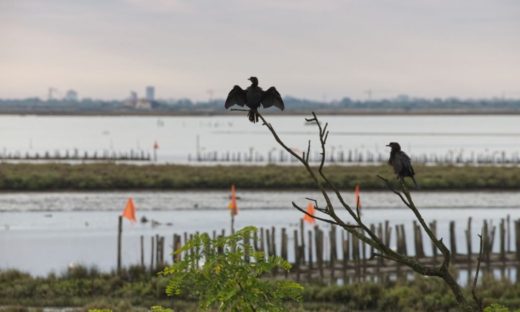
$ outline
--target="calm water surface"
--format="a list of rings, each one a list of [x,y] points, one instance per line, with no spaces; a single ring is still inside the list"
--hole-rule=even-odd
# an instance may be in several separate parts
[[[40,276],[52,271],[61,272],[70,264],[78,263],[96,266],[103,270],[113,269],[116,262],[117,218],[123,208],[128,197],[132,196],[135,200],[138,218],[143,216],[162,223],[155,227],[148,224],[125,222],[123,240],[123,265],[138,264],[140,257],[139,245],[140,235],[145,235],[146,262],[149,261],[150,236],[157,234],[165,235],[167,247],[172,244],[172,235],[176,233],[219,230],[224,229],[229,232],[230,220],[227,208],[228,196],[227,192],[212,191],[208,192],[130,192],[76,193],[30,193],[0,194],[0,268],[17,268]],[[444,192],[420,192],[415,194],[415,202],[421,209],[426,220],[437,220],[439,234],[447,238],[449,221],[456,221],[459,248],[463,251],[465,246],[464,233],[468,217],[472,216],[474,233],[479,229],[484,219],[489,220],[495,225],[508,215],[514,220],[520,218],[520,192],[470,192],[466,193]],[[236,219],[236,228],[251,225],[262,227],[285,227],[292,229],[297,227],[301,214],[291,207],[291,200],[306,206],[305,197],[312,196],[319,198],[318,194],[303,192],[239,192],[239,214]],[[363,213],[366,223],[376,223],[388,220],[393,224],[405,224],[407,233],[411,233],[412,215],[395,196],[386,192],[362,192]],[[353,194],[345,194],[345,199],[353,202]],[[409,246],[413,246],[411,234],[408,234]],[[341,216],[348,220],[348,216],[339,209]],[[426,242],[425,251],[430,251],[430,246]],[[476,234],[473,245],[477,245]]]
[[[194,159],[197,153],[206,154],[218,151],[219,155],[230,153],[278,155],[280,151],[265,127],[260,124],[252,124],[242,115],[223,116],[169,117],[33,116],[0,116],[0,153],[41,154],[79,150],[80,156],[85,151],[93,153],[140,151],[151,154],[154,141],[159,143],[158,158],[160,162],[186,163],[189,158]],[[370,153],[387,155],[385,145],[392,141],[399,141],[404,149],[412,155],[457,155],[461,153],[466,157],[482,155],[498,157],[504,153],[509,157],[519,157],[520,147],[520,116],[332,116],[322,116],[322,122],[328,122],[331,133],[328,143],[329,152],[341,151],[364,154]],[[267,116],[269,120],[288,144],[296,150],[305,150],[309,138],[316,138],[316,126],[305,125],[303,116]],[[314,144],[312,156],[318,153]]]

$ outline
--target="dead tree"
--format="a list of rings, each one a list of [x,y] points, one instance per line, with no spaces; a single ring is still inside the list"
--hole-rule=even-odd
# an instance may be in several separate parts
[[[311,118],[305,120],[309,123],[317,124],[321,151],[321,159],[317,169],[313,169],[309,163],[309,158],[312,141],[308,141],[307,150],[300,155],[286,145],[272,126],[263,116],[259,114],[260,119],[269,130],[278,144],[300,162],[304,167],[320,192],[326,205],[321,208],[316,199],[307,198],[315,203],[316,209],[324,216],[311,216],[318,220],[342,227],[360,240],[374,248],[374,256],[394,261],[411,269],[421,275],[441,278],[451,290],[462,310],[467,311],[482,311],[482,304],[475,291],[479,265],[477,269],[472,292],[472,298],[466,298],[461,287],[450,272],[450,252],[442,240],[437,238],[422,216],[415,204],[408,188],[403,181],[398,181],[396,186],[383,177],[378,176],[392,192],[394,192],[413,213],[433,244],[443,254],[443,262],[439,265],[429,265],[421,263],[414,258],[398,253],[387,246],[381,238],[364,223],[358,209],[350,207],[345,201],[339,190],[329,179],[324,171],[324,167],[326,156],[326,144],[329,134],[327,122],[323,128],[314,111]],[[348,221],[344,220],[337,215],[336,210],[332,203],[331,194],[338,199],[342,208],[347,212],[351,219]],[[292,201],[293,207],[307,215],[306,210]]]

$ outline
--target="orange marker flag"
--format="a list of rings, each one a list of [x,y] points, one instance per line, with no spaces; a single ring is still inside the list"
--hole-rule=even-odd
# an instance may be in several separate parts
[[[360,189],[359,184],[356,184],[355,189],[355,194],[356,208],[358,211],[361,207],[360,194]]]
[[[133,222],[136,222],[136,210],[133,199],[130,197],[128,200],[126,205],[123,211],[122,216]]]
[[[360,193],[360,189],[359,184],[356,184],[355,189],[355,194],[356,206],[358,209],[361,208]]]
[[[236,199],[236,189],[234,183],[231,187],[231,200],[228,205],[228,209],[229,208],[232,215],[234,216],[238,214],[238,209]]]
[[[311,216],[314,216],[315,210],[314,204],[309,202],[307,206],[307,211],[306,209],[307,214],[304,215],[304,221],[312,224],[315,223],[315,218]]]

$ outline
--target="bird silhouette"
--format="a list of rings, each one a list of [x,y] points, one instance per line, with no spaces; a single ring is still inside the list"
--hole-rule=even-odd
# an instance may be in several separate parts
[[[415,186],[418,186],[416,181],[414,177],[415,173],[411,163],[411,160],[409,156],[401,150],[399,143],[395,142],[391,142],[386,146],[391,147],[390,157],[387,163],[392,166],[395,174],[399,180],[404,181],[404,177],[410,177],[413,181]]]
[[[233,105],[246,106],[250,109],[248,115],[249,120],[254,123],[258,121],[258,109],[261,105],[265,108],[274,106],[283,111],[284,109],[284,103],[279,93],[275,87],[271,87],[264,91],[258,85],[258,79],[255,77],[250,77],[251,85],[244,91],[240,86],[236,85],[233,88],[229,93],[225,103],[225,108],[227,109]]]

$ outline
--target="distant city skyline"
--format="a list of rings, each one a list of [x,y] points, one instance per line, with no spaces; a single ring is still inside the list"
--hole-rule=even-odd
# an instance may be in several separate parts
[[[134,89],[146,98],[146,86],[155,86],[148,94],[156,98],[186,98],[201,100],[224,98],[233,85],[248,86],[248,76],[258,76],[262,87],[276,86],[283,96],[329,101],[349,97],[354,99],[389,98],[404,94],[416,97],[435,98],[459,97],[464,98],[520,97],[520,2],[512,0],[415,1],[411,0],[326,0],[322,1],[258,0],[247,1],[229,0],[216,2],[209,0],[113,0],[109,1],[25,0],[5,0],[0,2],[0,98],[26,98],[36,96],[46,100],[50,88],[59,89],[64,96],[69,89],[78,93],[69,93],[71,98],[123,99]]]

